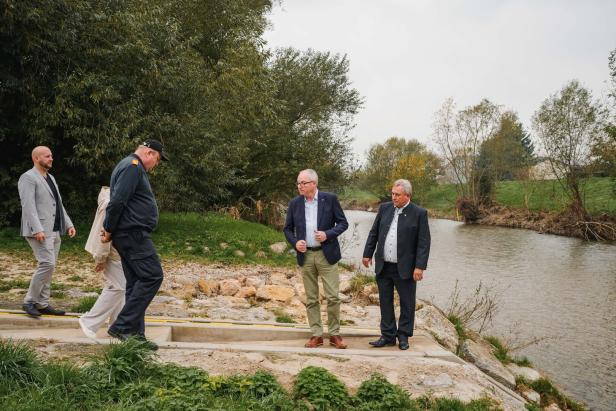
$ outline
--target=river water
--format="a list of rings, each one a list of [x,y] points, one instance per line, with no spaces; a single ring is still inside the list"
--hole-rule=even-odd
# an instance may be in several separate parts
[[[495,335],[517,343],[543,338],[541,342],[516,351],[514,355],[528,357],[537,369],[541,370],[575,399],[584,402],[593,410],[616,410],[616,245],[612,244],[584,242],[578,239],[536,233],[532,231],[497,227],[467,225],[449,220],[431,219],[430,224],[432,243],[428,268],[417,290],[418,298],[432,300],[441,308],[446,309],[457,280],[462,299],[471,295],[480,282],[485,286],[492,287],[498,296],[499,309],[492,324],[484,334]],[[375,214],[361,211],[344,211],[351,226],[341,238],[344,261],[361,267],[361,254]]]

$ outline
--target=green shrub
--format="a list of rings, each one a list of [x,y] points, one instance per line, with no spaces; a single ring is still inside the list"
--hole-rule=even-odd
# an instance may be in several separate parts
[[[71,312],[82,313],[88,312],[93,306],[98,298],[98,296],[87,296],[82,298],[81,298],[78,303],[74,305],[70,308]]]
[[[501,342],[499,338],[492,336],[488,336],[483,338],[490,343],[493,347],[492,352],[501,363],[506,364],[511,363],[512,359],[508,353],[508,348]]]
[[[440,411],[500,411],[501,409],[496,402],[488,398],[483,398],[465,403],[460,400],[451,398],[435,398],[427,396],[423,396],[416,400],[421,410]]]
[[[346,410],[349,404],[349,396],[345,387],[335,376],[325,369],[320,367],[309,366],[303,369],[297,376],[294,383],[294,390],[293,395],[295,399],[307,401],[317,410]]]
[[[556,403],[561,409],[568,409],[574,411],[582,411],[586,409],[580,404],[568,398],[559,392],[559,390],[545,377],[529,383],[530,388],[540,394],[541,398],[540,405],[543,407],[548,406],[552,403]]]
[[[466,340],[467,336],[466,331],[463,323],[459,318],[454,315],[448,315],[448,320],[454,325],[460,341]]]
[[[408,394],[399,387],[392,384],[383,376],[375,373],[371,375],[370,379],[363,382],[360,386],[355,396],[354,401],[355,406],[359,409],[372,410],[379,410],[386,411],[395,409],[414,410],[418,409],[416,405],[412,403]]]

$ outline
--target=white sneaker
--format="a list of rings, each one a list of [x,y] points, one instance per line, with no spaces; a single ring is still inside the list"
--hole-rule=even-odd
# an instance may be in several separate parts
[[[97,338],[96,333],[83,324],[81,316],[78,321],[81,329],[83,333],[84,333],[86,337],[95,341],[96,341]]]

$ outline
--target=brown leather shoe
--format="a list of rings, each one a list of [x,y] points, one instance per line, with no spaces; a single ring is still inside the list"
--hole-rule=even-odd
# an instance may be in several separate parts
[[[310,339],[305,345],[306,348],[315,348],[323,345],[323,338],[320,336],[314,336],[310,338]]]
[[[329,341],[330,345],[331,345],[338,349],[345,349],[347,348],[347,344],[345,344],[342,338],[338,335],[334,335],[330,336]]]

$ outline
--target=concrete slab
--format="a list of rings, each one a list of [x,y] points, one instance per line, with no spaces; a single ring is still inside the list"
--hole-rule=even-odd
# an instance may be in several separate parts
[[[419,330],[410,340],[410,350],[400,351],[397,346],[378,348],[370,347],[368,343],[380,335],[379,330],[347,327],[340,329],[349,349],[341,350],[329,346],[326,338],[324,346],[314,349],[305,348],[304,344],[310,336],[310,330],[304,325],[203,320],[195,321],[188,318],[147,317],[146,322],[146,336],[165,349],[223,350],[228,351],[296,353],[310,355],[323,355],[418,358],[423,357],[436,358],[451,362],[463,364],[462,360],[442,347],[429,335]],[[78,315],[54,316],[43,316],[38,319],[31,318],[18,311],[0,310],[0,338],[23,339],[48,339],[53,341],[80,344],[109,344],[115,340],[106,335],[106,329],[98,330],[96,343],[85,337],[79,328]]]

